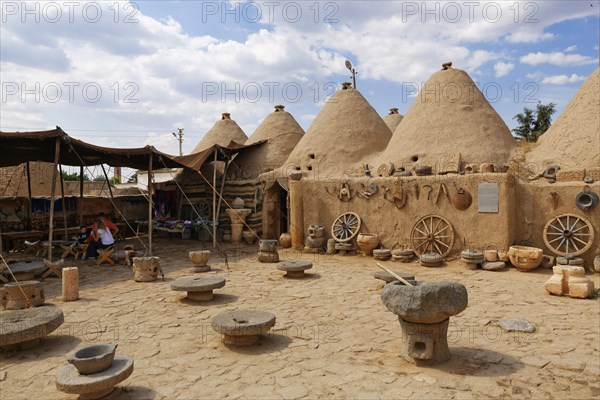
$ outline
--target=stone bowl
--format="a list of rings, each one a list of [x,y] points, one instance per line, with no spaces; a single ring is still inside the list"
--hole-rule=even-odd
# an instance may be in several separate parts
[[[468,306],[468,295],[465,286],[458,282],[452,281],[430,282],[418,282],[413,286],[405,286],[399,281],[394,281],[386,285],[381,293],[381,299],[384,305],[393,313],[403,320],[408,322],[430,324],[439,323],[463,311]]]
[[[532,270],[536,268],[541,264],[543,257],[543,250],[538,248],[525,246],[511,246],[508,251],[508,255],[511,262],[518,270],[525,271]]]
[[[189,253],[189,257],[192,263],[195,265],[201,266],[206,265],[209,260],[211,256],[211,251],[209,250],[204,250],[200,251],[190,251]]]
[[[75,352],[69,356],[67,361],[76,367],[80,374],[89,375],[103,371],[111,367],[114,359],[117,344],[103,344],[97,345],[87,346]]]

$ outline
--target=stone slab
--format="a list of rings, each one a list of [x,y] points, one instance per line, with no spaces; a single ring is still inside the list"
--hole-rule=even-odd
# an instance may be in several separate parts
[[[225,278],[217,276],[212,277],[186,277],[180,278],[174,281],[170,284],[171,289],[175,291],[198,292],[202,292],[224,287],[226,282]]]
[[[64,321],[64,316],[61,309],[51,304],[46,304],[42,306],[19,310],[11,310],[0,312],[0,346],[6,346],[39,339],[48,335],[59,327]]]
[[[519,319],[508,319],[504,320],[501,320],[496,324],[506,331],[517,331],[529,333],[534,333],[536,330],[535,326],[534,326],[525,320]]]
[[[251,310],[237,310],[220,313],[216,315],[211,321],[211,325],[214,330],[219,333],[230,336],[259,335],[268,332],[275,324],[276,318],[274,314],[265,311]]]
[[[278,270],[289,272],[303,271],[312,268],[313,264],[310,262],[302,260],[295,260],[291,261],[289,260],[279,262],[276,266]]]
[[[498,261],[494,262],[486,262],[482,263],[482,269],[490,271],[496,271],[504,269],[506,267],[506,263],[502,261]]]

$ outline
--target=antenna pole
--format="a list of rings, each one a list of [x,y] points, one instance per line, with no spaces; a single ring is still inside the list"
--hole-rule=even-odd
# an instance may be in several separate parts
[[[178,128],[178,132],[179,131],[177,134],[173,132],[172,134],[174,135],[179,142],[179,152],[180,156],[183,156],[182,148],[183,136],[183,128]]]

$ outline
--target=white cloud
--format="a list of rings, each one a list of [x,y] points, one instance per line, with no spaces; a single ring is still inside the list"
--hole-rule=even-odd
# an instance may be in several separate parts
[[[510,33],[506,38],[506,40],[511,43],[534,43],[549,40],[555,37],[552,33],[545,32],[525,31],[516,31],[518,32]]]
[[[530,53],[520,58],[521,63],[532,65],[538,65],[543,63],[547,63],[559,66],[582,65],[597,63],[598,60],[591,57],[578,54],[567,54],[560,52],[545,53],[541,52],[534,53]]]
[[[565,75],[557,75],[544,77],[542,80],[542,83],[546,84],[563,85],[569,83],[574,83],[586,80],[586,77],[575,74],[569,75],[571,76]]]
[[[571,52],[576,50],[577,49],[577,45],[574,45],[570,46],[564,49],[564,52]]]
[[[531,79],[538,80],[542,79],[544,75],[541,72],[537,71],[533,73],[530,73],[526,74],[526,78]]]
[[[510,72],[515,68],[515,64],[513,63],[509,63],[499,62],[494,65],[495,75],[497,77],[501,77],[506,75]]]

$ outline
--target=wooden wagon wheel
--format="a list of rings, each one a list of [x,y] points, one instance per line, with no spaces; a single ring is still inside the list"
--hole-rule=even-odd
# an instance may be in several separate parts
[[[196,206],[196,210],[198,214],[199,217],[204,218],[209,218],[210,216],[210,208],[211,208],[208,202],[204,201],[199,201]]]
[[[548,249],[558,255],[563,256],[569,253],[576,255],[584,254],[592,245],[594,240],[594,230],[591,224],[586,218],[572,214],[562,214],[553,218],[546,223],[543,232],[543,239]]]
[[[436,252],[445,257],[449,254],[453,246],[455,237],[452,225],[443,217],[436,215],[429,215],[420,219],[414,226],[411,232],[411,243],[414,251],[419,257],[422,253],[431,252]]]
[[[358,233],[360,229],[361,225],[361,220],[359,216],[355,213],[351,212],[347,212],[337,217],[333,224],[331,229],[332,237],[338,242],[347,242],[354,238]]]

